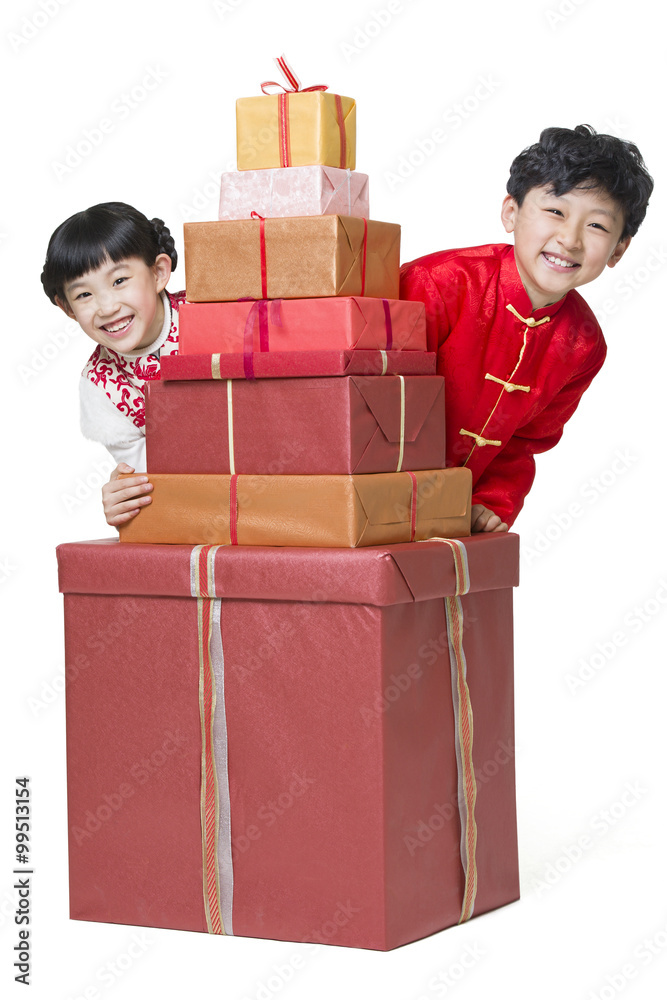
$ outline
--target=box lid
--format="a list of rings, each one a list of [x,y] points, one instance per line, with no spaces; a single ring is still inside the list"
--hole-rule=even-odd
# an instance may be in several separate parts
[[[456,573],[452,546],[439,540],[354,549],[289,547],[220,546],[215,554],[215,597],[229,598],[370,604],[384,606],[452,595],[456,592]],[[192,545],[121,544],[115,538],[62,544],[57,549],[60,591],[64,593],[192,596],[191,563]],[[519,536],[513,533],[481,534],[457,540],[467,558],[470,592],[501,589],[518,585],[519,565]]]

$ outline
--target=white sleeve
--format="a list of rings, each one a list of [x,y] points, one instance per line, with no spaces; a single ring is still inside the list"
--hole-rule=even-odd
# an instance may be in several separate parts
[[[117,463],[125,462],[139,472],[146,471],[145,442],[145,433],[141,428],[137,428],[129,417],[120,412],[107,396],[103,389],[83,376],[80,381],[80,419],[82,432],[85,437],[103,444]]]

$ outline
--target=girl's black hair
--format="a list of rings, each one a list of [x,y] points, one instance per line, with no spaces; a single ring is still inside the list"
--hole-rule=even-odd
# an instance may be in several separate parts
[[[128,257],[139,257],[149,266],[153,265],[158,255],[165,252],[172,260],[172,272],[176,267],[178,258],[173,238],[162,220],[156,218],[151,220],[130,205],[117,201],[93,206],[70,217],[57,228],[50,239],[41,280],[45,293],[55,305],[56,295],[65,303],[64,286],[90,270],[97,269],[107,258],[116,263]]]
[[[512,163],[506,189],[520,207],[529,189],[549,184],[555,196],[561,196],[576,187],[603,190],[623,209],[625,225],[620,239],[635,235],[645,216],[647,206],[654,184],[637,147],[631,142],[613,136],[597,133],[590,125],[579,125],[572,129],[553,127],[543,130],[538,142],[523,150]]]

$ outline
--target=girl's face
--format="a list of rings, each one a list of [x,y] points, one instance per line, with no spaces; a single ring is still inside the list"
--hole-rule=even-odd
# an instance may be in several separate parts
[[[97,269],[89,271],[65,285],[66,303],[57,298],[57,303],[69,316],[77,321],[86,335],[97,343],[121,353],[126,353],[149,346],[159,336],[164,320],[164,309],[160,294],[166,286],[171,272],[171,259],[165,254],[160,254],[151,268],[139,257],[130,257],[116,263],[108,259]]]

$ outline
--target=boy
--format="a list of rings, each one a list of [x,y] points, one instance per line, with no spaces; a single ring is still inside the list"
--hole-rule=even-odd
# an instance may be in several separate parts
[[[514,232],[514,246],[501,244],[438,252],[404,265],[401,271],[401,297],[425,302],[429,350],[438,353],[438,372],[446,376],[447,465],[469,467],[473,475],[473,531],[506,531],[516,518],[535,477],[534,455],[556,446],[583,393],[603,364],[607,348],[593,312],[574,289],[593,280],[620,260],[644,218],[653,182],[635,145],[611,136],[599,135],[589,126],[579,125],[575,129],[549,128],[513,161],[500,217],[507,232]]]

